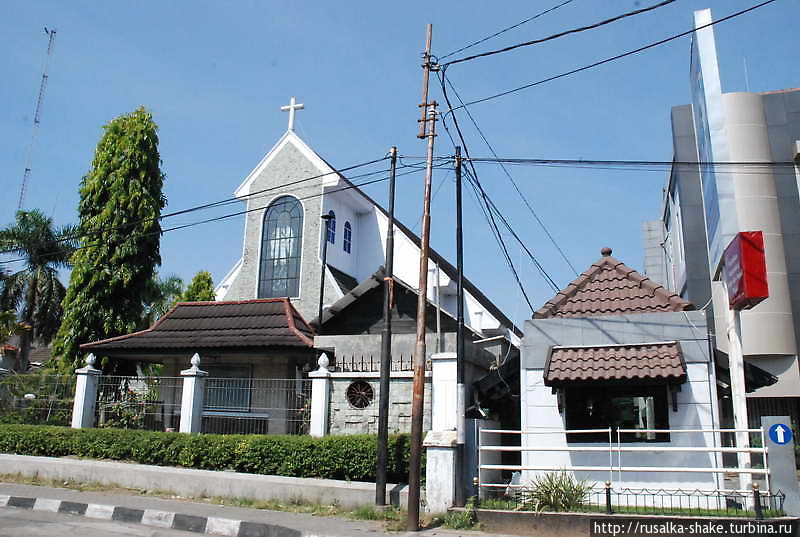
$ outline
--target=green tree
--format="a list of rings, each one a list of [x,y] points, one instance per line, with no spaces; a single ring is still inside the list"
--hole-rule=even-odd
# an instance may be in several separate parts
[[[168,311],[176,303],[180,300],[184,289],[184,284],[181,278],[174,274],[162,279],[157,273],[149,285],[145,298],[144,312],[145,314],[145,324],[151,325]]]
[[[183,294],[181,295],[180,300],[184,302],[207,301],[215,301],[215,295],[213,281],[211,274],[207,271],[199,271],[193,278]]]
[[[79,228],[83,237],[82,246],[72,257],[73,269],[64,304],[64,319],[56,339],[54,350],[64,368],[71,368],[80,364],[79,346],[84,343],[128,333],[141,328],[145,318],[143,313],[146,294],[161,259],[159,247],[161,230],[159,218],[166,201],[162,191],[164,176],[160,169],[157,128],[151,114],[142,107],[130,114],[121,116],[104,126],[104,134],[97,146],[90,171],[81,181],[79,211]],[[108,361],[106,371],[122,372],[123,364]]]
[[[19,257],[24,267],[15,273],[3,276],[4,283],[0,304],[4,310],[19,311],[19,321],[28,328],[21,333],[19,354],[17,367],[24,372],[27,368],[31,345],[34,338],[46,344],[52,340],[61,323],[62,315],[62,304],[65,294],[65,288],[58,278],[58,269],[68,267],[70,255],[75,251],[76,229],[72,226],[54,227],[52,218],[46,217],[40,210],[18,211],[14,224],[0,231],[0,250]]]

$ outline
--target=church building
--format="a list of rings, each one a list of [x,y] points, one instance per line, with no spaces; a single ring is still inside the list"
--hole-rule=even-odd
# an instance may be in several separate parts
[[[83,345],[84,351],[166,364],[165,375],[177,375],[195,352],[201,354],[201,368],[213,368],[212,376],[252,379],[269,378],[302,381],[317,364],[318,357],[325,352],[332,374],[329,433],[363,433],[376,431],[381,330],[383,326],[383,287],[392,282],[393,321],[390,426],[391,431],[408,431],[410,424],[412,354],[415,338],[420,238],[396,220],[394,275],[385,275],[386,241],[389,218],[385,210],[310,148],[294,131],[294,112],[304,107],[293,100],[283,109],[289,112],[289,128],[234,192],[246,207],[242,254],[216,288],[216,302],[179,305],[146,331]],[[465,278],[466,380],[468,384],[517,355],[521,332],[475,285]],[[456,268],[431,249],[429,265],[428,312],[426,316],[428,358],[437,353],[455,353],[456,341]],[[243,413],[252,412],[252,396],[238,398],[234,410]],[[158,348],[159,341],[169,341],[170,349]],[[319,320],[320,291],[324,308]],[[287,398],[294,402],[303,398],[290,394]],[[275,409],[263,409],[265,414],[276,415]],[[425,424],[430,423],[430,399]]]

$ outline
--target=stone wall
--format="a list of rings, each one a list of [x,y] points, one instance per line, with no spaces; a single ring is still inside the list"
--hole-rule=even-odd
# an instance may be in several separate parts
[[[356,373],[345,375],[341,373],[334,373],[331,379],[331,397],[329,419],[329,434],[377,434],[378,411],[380,392],[378,374]],[[410,373],[394,373],[391,378],[389,404],[389,433],[409,433],[411,428],[412,377]],[[364,380],[372,386],[374,397],[370,405],[363,409],[354,408],[348,401],[345,391],[354,380]],[[431,429],[431,397],[432,389],[429,375],[425,387],[423,429],[427,431]]]

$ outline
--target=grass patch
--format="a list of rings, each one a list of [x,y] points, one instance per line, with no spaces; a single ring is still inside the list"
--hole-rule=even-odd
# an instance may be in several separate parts
[[[70,489],[85,492],[105,492],[155,497],[166,499],[199,502],[252,509],[297,513],[326,517],[339,517],[358,520],[383,522],[387,531],[405,531],[408,516],[405,510],[392,506],[381,509],[372,505],[366,505],[351,509],[346,509],[336,504],[322,504],[304,501],[300,499],[291,499],[287,501],[275,500],[266,500],[238,497],[202,497],[180,496],[165,490],[130,488],[93,482],[85,483],[72,480],[65,480],[42,478],[37,475],[27,476],[20,474],[0,474],[0,482]]]

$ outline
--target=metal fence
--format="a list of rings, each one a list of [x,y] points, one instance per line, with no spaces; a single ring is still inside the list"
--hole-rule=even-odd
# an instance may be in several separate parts
[[[619,512],[662,514],[729,514],[760,517],[765,510],[772,515],[781,512],[784,496],[781,492],[770,493],[770,477],[767,465],[768,451],[764,446],[764,429],[675,429],[665,430],[619,429],[600,429],[572,430],[551,429],[515,430],[479,429],[479,474],[477,485],[485,502],[500,508],[506,502],[514,509],[535,508],[543,485],[536,481],[522,483],[522,472],[531,472],[535,475],[601,472],[608,478],[604,488],[594,483],[572,479],[561,485],[577,498],[572,510],[596,511],[602,508]],[[715,474],[717,488],[696,490],[637,488],[626,486],[624,476],[628,474],[652,474],[654,484],[666,473],[685,474]],[[528,464],[493,464],[498,455],[516,453],[520,455],[532,452],[551,452],[592,454],[593,464],[549,464],[539,456]],[[664,445],[672,435],[699,434],[713,438],[738,433],[749,433],[754,447],[733,447],[714,440],[711,445],[688,445],[680,441]],[[663,455],[671,453],[708,454],[709,466],[665,465]],[[760,468],[738,463],[733,467],[724,467],[721,455],[757,455]],[[483,434],[520,436],[522,445],[492,445],[483,440]],[[530,435],[561,435],[570,440],[553,445],[526,439]],[[625,456],[646,453],[655,464],[644,466],[625,462]],[[648,444],[644,441],[637,441],[634,446],[624,440],[632,435],[660,438],[659,444]],[[724,483],[737,473],[748,486],[726,488]],[[508,482],[498,478],[498,472],[516,472],[519,479]],[[592,439],[593,445],[575,443],[582,435]],[[607,446],[595,445],[601,436],[607,438]],[[749,488],[750,480],[757,476],[762,480]]]
[[[306,379],[212,378],[206,379],[205,406],[202,421],[202,432],[224,434],[308,434],[310,422],[312,380]]]
[[[178,430],[179,426],[183,381],[180,377],[101,376],[99,380],[96,409],[96,426],[101,427],[163,431]]]
[[[733,490],[704,490],[615,488],[609,485],[595,485],[584,488],[584,492],[573,492],[571,511],[584,512],[654,515],[740,516],[760,519],[782,515],[785,496],[782,492],[769,493],[756,490],[750,493]],[[536,492],[532,486],[522,486],[495,491],[481,502],[481,507],[522,511],[529,510],[534,511],[548,510],[546,493]],[[567,490],[560,498],[570,495]]]
[[[66,426],[70,426],[73,407],[76,379],[74,375],[12,374],[0,378],[0,423],[40,424]]]
[[[380,356],[366,355],[347,355],[337,356],[335,365],[340,372],[380,372]],[[398,354],[392,356],[391,371],[413,371],[413,355],[408,355]]]

